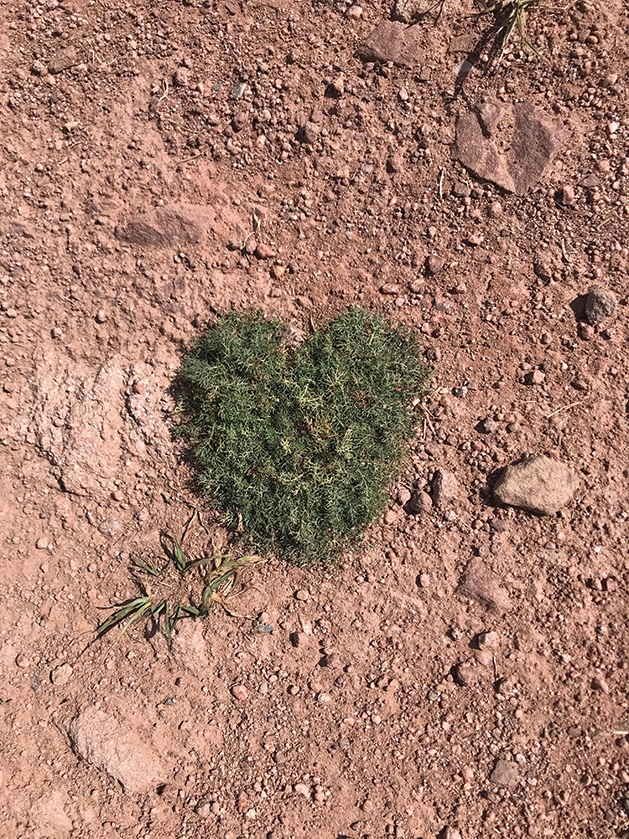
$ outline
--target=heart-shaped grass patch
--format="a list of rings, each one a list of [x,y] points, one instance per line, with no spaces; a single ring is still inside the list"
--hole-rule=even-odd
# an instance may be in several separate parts
[[[329,560],[360,537],[385,506],[387,486],[400,470],[406,441],[412,437],[416,423],[412,407],[426,390],[430,372],[423,362],[421,348],[414,334],[402,327],[391,327],[385,319],[353,308],[328,324],[295,349],[284,344],[284,324],[257,313],[224,315],[195,343],[182,368],[181,434],[190,442],[200,470],[200,483],[214,505],[226,515],[227,524],[249,536],[260,551],[275,552],[300,565]]]

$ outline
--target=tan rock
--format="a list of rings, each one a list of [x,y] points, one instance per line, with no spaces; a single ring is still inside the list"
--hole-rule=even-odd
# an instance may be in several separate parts
[[[540,455],[507,467],[494,488],[494,496],[502,503],[546,515],[554,514],[571,501],[579,483],[576,475],[563,463]]]

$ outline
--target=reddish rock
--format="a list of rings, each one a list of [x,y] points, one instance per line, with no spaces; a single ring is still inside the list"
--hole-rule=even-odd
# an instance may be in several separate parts
[[[419,38],[421,31],[419,27],[408,27],[401,22],[393,21],[382,21],[371,33],[359,47],[358,54],[363,60],[385,63],[391,62],[399,66],[408,67],[415,67],[424,60],[425,54],[419,43]]]
[[[476,557],[469,562],[461,581],[460,586],[461,592],[491,609],[501,612],[507,611],[511,606],[508,591],[501,585],[498,577],[480,558]]]
[[[264,259],[264,260],[273,258],[275,256],[275,252],[273,248],[267,244],[261,242],[257,244],[255,251],[255,255],[260,259]]]
[[[158,247],[167,248],[179,245],[201,243],[212,221],[210,209],[200,205],[174,204],[161,207],[131,219],[125,228],[116,229],[117,237],[133,244],[148,247]]]
[[[545,114],[530,101],[513,106],[492,100],[483,104],[478,112],[462,113],[457,122],[454,156],[476,176],[493,183],[507,191],[522,195],[540,180],[563,140],[563,132],[554,125]]]
[[[491,782],[500,786],[511,788],[515,787],[518,783],[519,779],[519,769],[516,763],[498,759],[490,776]]]
[[[426,264],[426,269],[429,274],[434,275],[440,272],[443,268],[445,264],[445,260],[440,255],[432,254],[427,257]]]
[[[79,756],[121,783],[127,793],[136,795],[154,789],[167,775],[157,755],[141,736],[127,725],[123,726],[112,717],[94,706],[90,706],[80,711],[70,724],[68,733],[75,750]]]

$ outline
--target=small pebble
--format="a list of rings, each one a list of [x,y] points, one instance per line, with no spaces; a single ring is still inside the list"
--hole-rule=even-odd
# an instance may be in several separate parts
[[[575,194],[574,187],[570,185],[565,185],[561,188],[560,195],[560,199],[562,204],[566,206],[570,206],[574,204],[575,200]]]
[[[468,185],[462,182],[455,182],[452,188],[452,194],[456,197],[460,197],[462,198],[469,197],[470,193],[470,189]]]
[[[15,661],[18,667],[25,669],[30,666],[30,661],[24,654],[20,653],[16,657]]]
[[[358,20],[362,17],[363,13],[363,8],[358,5],[354,5],[349,8],[347,13],[348,17],[354,20]]]
[[[267,244],[260,242],[257,246],[255,250],[255,255],[260,259],[264,260],[273,258],[275,255],[274,249]]]
[[[440,272],[443,268],[445,264],[445,261],[442,257],[435,254],[428,255],[426,262],[426,268],[429,274],[434,275]]]
[[[526,375],[524,380],[527,385],[539,385],[545,382],[546,377],[544,372],[539,370],[534,370]]]
[[[617,300],[614,294],[610,291],[600,286],[595,285],[590,288],[585,303],[584,313],[586,322],[592,326],[597,326],[615,313],[617,306]]]
[[[303,127],[301,133],[301,137],[304,143],[313,145],[316,142],[320,134],[320,126],[309,120]]]
[[[480,633],[477,637],[477,642],[480,650],[497,650],[500,645],[500,637],[498,633],[494,631]]]
[[[471,781],[474,777],[474,769],[469,765],[463,767],[461,771],[461,775],[465,781]]]
[[[304,783],[299,783],[294,785],[294,791],[296,794],[301,795],[308,799],[312,796],[311,795],[310,789],[308,785]]]
[[[399,286],[392,284],[385,284],[380,287],[380,293],[387,295],[394,296],[399,294],[400,290]]]
[[[107,320],[107,316],[105,311],[102,309],[100,309],[95,316],[95,319],[97,323],[102,324]]]
[[[518,764],[500,759],[498,759],[490,776],[490,781],[495,784],[504,787],[511,788],[517,785],[519,780],[519,773]]]
[[[592,680],[592,686],[596,689],[606,694],[609,694],[610,690],[608,685],[604,678],[597,675]]]
[[[244,685],[234,685],[231,690],[232,695],[238,700],[243,701],[247,699],[248,695],[248,691]]]
[[[304,589],[299,589],[295,594],[295,598],[300,601],[305,602],[310,599],[310,593]]]
[[[52,683],[58,686],[62,686],[68,683],[73,673],[73,669],[71,665],[67,663],[65,663],[52,670],[50,676]]]

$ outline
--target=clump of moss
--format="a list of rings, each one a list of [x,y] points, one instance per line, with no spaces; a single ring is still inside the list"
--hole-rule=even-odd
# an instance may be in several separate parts
[[[326,325],[295,350],[285,346],[283,324],[257,313],[224,315],[195,343],[181,370],[182,391],[180,433],[190,442],[199,470],[200,482],[212,503],[224,513],[227,525],[249,536],[259,551],[274,552],[300,565],[329,560],[361,537],[385,506],[387,486],[400,470],[406,443],[413,435],[417,419],[411,405],[426,392],[430,374],[415,335],[401,326],[393,327],[385,319],[353,308]]]

